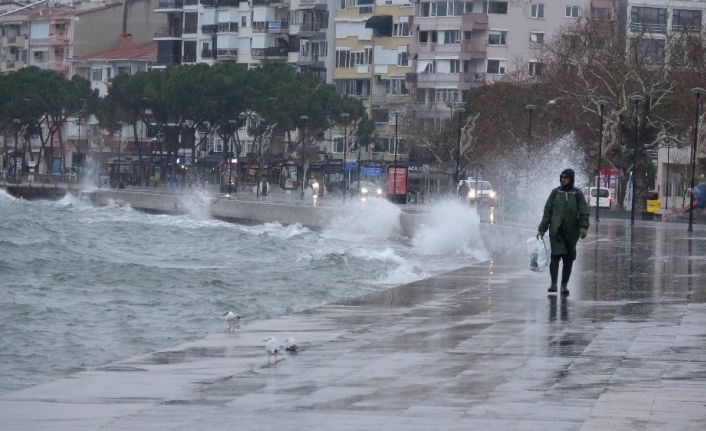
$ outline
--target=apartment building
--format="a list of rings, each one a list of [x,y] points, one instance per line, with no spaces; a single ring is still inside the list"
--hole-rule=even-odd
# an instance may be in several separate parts
[[[333,68],[333,82],[340,93],[359,98],[367,106],[371,118],[376,124],[374,143],[365,149],[362,154],[355,153],[355,133],[344,139],[343,130],[337,130],[332,142],[327,150],[334,159],[361,159],[363,166],[376,168],[381,167],[386,163],[406,160],[406,155],[400,147],[401,135],[395,133],[395,121],[400,119],[411,99],[405,79],[412,69],[407,46],[413,42],[413,35],[410,28],[410,19],[414,11],[413,5],[406,0],[341,0],[335,18],[335,40]]]
[[[326,63],[328,47],[329,6],[325,0],[192,0],[160,0],[155,11],[166,15],[166,25],[159,29],[155,37],[158,42],[158,68],[173,64],[213,63],[219,61],[231,61],[254,67],[269,62],[284,62],[297,67],[301,70],[307,69],[319,73],[325,79]]]
[[[75,56],[79,56],[113,47],[121,34],[130,33],[136,42],[151,40],[162,16],[154,14],[150,0],[139,1],[109,4],[94,2],[88,2],[53,6],[37,5],[31,8],[14,11],[0,18],[0,31],[2,35],[0,42],[0,72],[10,72],[30,65],[59,72],[70,78],[74,72],[70,69],[70,60]]]

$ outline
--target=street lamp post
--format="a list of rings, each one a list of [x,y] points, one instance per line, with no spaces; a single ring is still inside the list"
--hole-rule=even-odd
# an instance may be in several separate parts
[[[456,166],[454,182],[457,185],[459,181],[459,177],[461,169],[460,165],[461,143],[462,133],[461,120],[461,116],[464,111],[464,108],[458,108],[458,138],[457,147],[456,162]]]
[[[13,166],[13,172],[15,176],[16,183],[19,183],[19,178],[17,168],[17,162],[18,140],[18,136],[21,123],[20,119],[13,119],[13,123],[15,128],[15,135],[14,150],[12,162]]]
[[[397,184],[397,156],[398,134],[398,117],[400,113],[399,111],[393,111],[392,114],[395,118],[394,139],[393,145],[394,149],[394,168],[392,178],[392,188],[393,194],[396,200]],[[388,180],[389,183],[389,177]]]
[[[118,154],[117,165],[117,180],[118,186],[120,189],[121,181],[121,157],[122,135],[122,131],[124,124],[122,121],[118,122],[119,130]]]
[[[664,196],[665,196],[665,211],[668,207],[669,187],[670,186],[669,175],[670,153],[670,151],[672,147],[672,142],[668,140],[667,145],[667,157],[666,178],[666,184]]]
[[[147,104],[150,98],[144,97],[141,99],[142,103],[143,123],[140,132],[140,142],[142,143],[144,136],[146,132],[147,123],[146,114]],[[146,185],[149,186],[149,172],[152,166],[152,162],[153,150],[151,144],[150,146],[149,166],[147,170],[147,176],[145,174],[145,170],[141,159],[140,162],[140,174],[139,183],[142,187],[142,177],[146,176]],[[142,147],[141,143],[137,150],[141,152],[140,148]]]
[[[631,225],[634,225],[635,199],[636,194],[637,170],[637,163],[638,141],[638,104],[644,100],[644,96],[637,93],[635,93],[629,96],[631,101],[635,102],[635,108],[634,113],[635,117],[634,122],[634,152],[633,165],[632,184],[631,207]]]
[[[300,118],[302,122],[302,154],[301,158],[302,168],[301,193],[300,197],[303,202],[305,190],[306,163],[306,157],[305,159],[306,151],[306,128],[307,124],[306,123],[309,119],[309,117],[305,115],[301,115]]]
[[[601,167],[602,149],[603,133],[603,129],[604,107],[608,105],[608,101],[602,99],[595,102],[599,105],[600,113],[599,143],[598,157],[597,170],[598,168],[597,179],[596,211],[595,222],[598,223],[599,221],[600,195],[601,188]]]
[[[342,193],[343,201],[345,204],[347,188],[346,175],[346,157],[348,149],[348,143],[347,126],[350,114],[346,113],[342,113],[341,117],[344,121],[344,142],[342,163],[343,181]],[[359,178],[358,183],[360,187],[360,180]]]
[[[706,93],[706,90],[700,87],[696,87],[691,89],[692,94],[696,94],[695,112],[694,135],[694,141],[691,154],[691,163],[692,167],[691,172],[691,191],[689,211],[689,219],[688,232],[693,232],[693,214],[694,198],[695,176],[695,170],[696,152],[698,141],[698,127],[699,111],[700,95]]]
[[[531,148],[532,135],[532,126],[533,112],[536,108],[536,105],[530,104],[529,104],[525,106],[525,108],[529,112],[528,131],[528,136],[527,147],[528,155]]]
[[[233,135],[235,132],[235,127],[237,124],[236,120],[232,119],[228,121],[229,127],[228,142],[227,140],[228,146],[228,161],[229,171],[228,188],[228,192],[231,193],[232,191],[232,185],[231,187],[232,181],[232,158],[233,154],[232,149],[233,139]],[[236,158],[236,175],[237,173],[238,166],[237,164],[238,162]],[[236,184],[235,192],[237,193],[237,182]]]
[[[78,160],[80,164],[81,148],[81,125],[82,117],[81,115],[85,107],[85,101],[84,97],[79,99],[80,105],[78,116]],[[76,166],[76,181],[78,184],[79,180],[80,166]]]

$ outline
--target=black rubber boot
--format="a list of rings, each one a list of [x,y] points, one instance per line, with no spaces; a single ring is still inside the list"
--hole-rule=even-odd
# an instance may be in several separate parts
[[[563,264],[561,281],[561,295],[569,295],[569,291],[567,287],[571,275],[573,264],[573,260],[571,260],[569,256],[565,256],[563,260]]]
[[[549,293],[556,293],[557,291],[557,284],[553,282],[548,290]]]

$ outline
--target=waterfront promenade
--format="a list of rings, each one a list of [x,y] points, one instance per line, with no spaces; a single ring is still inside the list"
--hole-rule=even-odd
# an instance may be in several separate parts
[[[245,322],[235,333],[221,332],[193,342],[120,361],[57,381],[0,396],[0,428],[4,430],[204,430],[229,428],[253,430],[379,430],[702,430],[706,419],[706,231],[700,225],[690,236],[683,225],[638,222],[633,229],[623,220],[606,220],[591,228],[588,239],[581,242],[568,297],[547,296],[548,274],[528,271],[524,254],[508,255],[443,275],[358,298],[267,321]],[[272,335],[281,343],[291,335],[300,345],[297,355],[284,352],[268,363],[263,340]]]

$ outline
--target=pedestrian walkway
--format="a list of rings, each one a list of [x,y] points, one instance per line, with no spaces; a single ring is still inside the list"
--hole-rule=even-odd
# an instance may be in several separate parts
[[[230,334],[224,321],[223,332],[195,342],[110,364],[98,369],[0,397],[0,426],[1,430],[197,430],[220,429],[267,430],[586,430],[702,430],[706,421],[706,230],[699,226],[690,236],[681,224],[638,223],[632,228],[623,220],[604,220],[581,242],[568,297],[547,296],[548,274],[529,271],[526,255],[509,255],[444,275],[276,319],[249,324]],[[283,352],[268,362],[263,339],[274,335],[281,345],[291,335],[300,345],[298,353]]]

